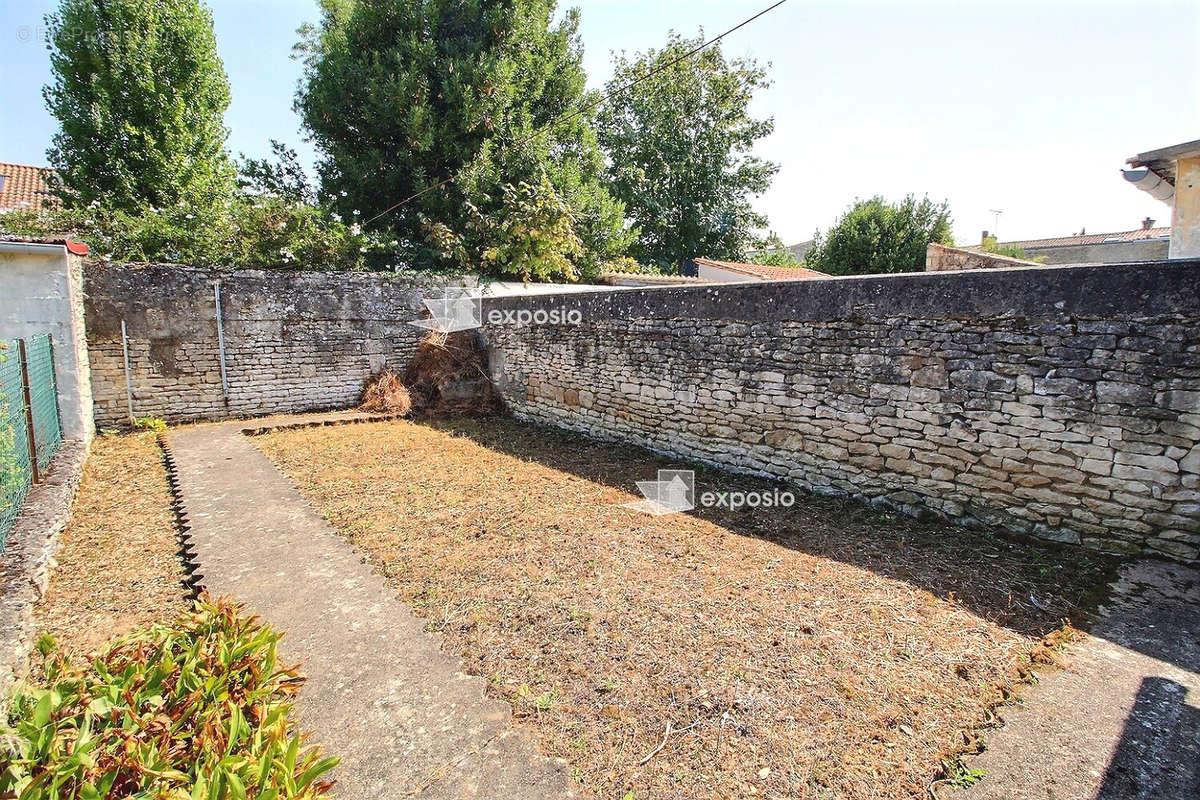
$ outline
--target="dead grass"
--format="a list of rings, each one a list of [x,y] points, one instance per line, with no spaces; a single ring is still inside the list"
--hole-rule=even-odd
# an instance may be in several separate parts
[[[98,649],[110,639],[155,621],[170,619],[187,607],[166,475],[153,432],[99,437],[94,441],[67,529],[63,532],[46,596],[34,611],[37,628],[54,636],[63,652],[77,659]]]
[[[567,758],[581,786],[604,798],[907,798],[925,796],[944,756],[961,749],[1050,634],[1106,576],[1106,566],[1077,550],[1065,553],[882,515],[857,505],[812,499],[791,510],[713,511],[652,517],[619,507],[634,498],[634,483],[671,464],[638,449],[606,445],[506,420],[462,421],[426,426],[401,421],[270,433],[256,441],[446,641],[536,733],[546,754]],[[720,473],[698,471],[697,490],[766,487]]]

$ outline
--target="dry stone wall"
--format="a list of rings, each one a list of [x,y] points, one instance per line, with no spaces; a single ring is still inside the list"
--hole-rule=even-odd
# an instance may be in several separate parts
[[[516,416],[755,474],[772,476],[818,492],[846,495],[914,514],[934,513],[967,525],[1000,528],[1109,552],[1157,554],[1194,562],[1200,553],[1200,261],[1170,263],[888,276],[487,301],[484,312],[520,306],[579,311],[582,325],[488,325],[492,376]]]
[[[378,274],[281,271],[218,271],[175,266],[89,264],[85,270],[87,337],[97,424],[114,424],[128,419],[121,327],[123,319],[128,333],[134,412],[138,416],[158,416],[172,422],[342,407],[356,403],[367,375],[386,365],[402,370],[415,349],[420,330],[405,323],[422,315],[421,291],[402,281]],[[219,280],[228,392],[222,388],[214,284]]]
[[[925,270],[929,272],[966,270],[973,269],[1023,268],[1040,266],[1037,262],[979,251],[947,246],[931,242],[927,247]]]

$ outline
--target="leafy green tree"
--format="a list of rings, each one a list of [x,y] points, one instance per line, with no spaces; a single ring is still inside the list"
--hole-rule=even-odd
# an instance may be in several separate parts
[[[501,213],[488,222],[494,229],[490,236],[496,243],[483,252],[483,263],[496,267],[499,272],[517,275],[524,280],[574,280],[578,277],[572,259],[580,255],[583,245],[574,227],[570,208],[558,194],[547,177],[543,176],[537,184],[522,183],[516,187],[509,185],[504,186],[505,202]]]
[[[672,32],[666,47],[629,57],[615,56],[614,73],[607,88],[610,93],[636,80],[646,78],[605,103],[598,115],[599,138],[611,161],[608,171],[614,195],[625,203],[626,212],[641,231],[632,251],[639,261],[673,269],[694,256],[740,259],[754,238],[752,230],[766,225],[766,218],[754,212],[748,197],[765,192],[779,166],[751,155],[754,142],[773,131],[773,120],[751,118],[748,108],[755,91],[770,85],[766,72],[751,59],[726,59],[718,44],[672,66],[665,66],[699,45],[704,37],[684,38]]]
[[[577,258],[584,273],[595,271],[602,260],[622,254],[628,242],[621,208],[601,183],[604,164],[587,112],[550,126],[551,122],[584,104],[586,95],[577,12],[573,10],[552,26],[555,0],[378,0],[369,3],[350,0],[321,0],[323,17],[319,25],[302,31],[305,74],[295,105],[322,155],[319,167],[321,189],[345,216],[358,209],[367,221],[402,200],[414,198],[374,223],[390,230],[417,266],[445,265],[448,254],[478,268],[484,252],[494,245],[474,222],[477,214],[504,214],[505,185],[540,185],[545,174],[558,197],[571,209],[583,249]]]
[[[234,189],[234,172],[224,145],[228,134],[222,119],[230,100],[229,84],[217,52],[211,13],[200,0],[63,0],[57,12],[47,16],[53,82],[43,90],[47,107],[61,124],[47,155],[56,172],[60,193],[67,204],[86,205],[94,201],[127,212],[181,207],[201,224],[224,209]]]
[[[953,244],[948,203],[935,204],[926,197],[918,201],[912,194],[896,204],[889,203],[879,196],[855,202],[826,234],[817,236],[805,259],[805,267],[833,274],[870,274],[924,271],[928,243]]]
[[[796,267],[801,266],[801,262],[796,257],[794,253],[786,246],[776,233],[771,232],[758,248],[748,256],[750,262],[770,266],[791,266]]]
[[[237,165],[239,190],[249,195],[277,197],[294,203],[314,204],[316,196],[295,150],[284,143],[273,139],[269,141],[276,160],[247,158],[243,153]]]

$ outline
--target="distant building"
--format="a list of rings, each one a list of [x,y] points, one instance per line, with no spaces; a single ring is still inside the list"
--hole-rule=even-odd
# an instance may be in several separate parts
[[[1153,227],[1154,220],[1146,218],[1139,229],[1118,232],[1091,234],[1084,232],[1071,236],[1001,242],[1004,246],[1021,248],[1028,259],[1038,259],[1047,264],[1114,263],[1141,261],[1163,260],[1168,257],[1171,233],[1171,227]],[[983,240],[989,238],[988,231],[983,231]]]
[[[0,211],[23,209],[38,210],[44,208],[57,208],[60,202],[51,192],[46,180],[53,170],[48,168],[6,163],[0,163]]]
[[[664,275],[645,273],[610,273],[601,276],[602,283],[609,286],[624,287],[684,286],[710,284],[716,282],[695,277],[680,275]]]
[[[1172,224],[1170,229],[1169,258],[1200,258],[1200,139],[1139,154],[1126,160],[1133,169],[1122,171],[1126,180],[1172,207]]]
[[[825,273],[801,267],[772,266],[695,257],[685,266],[684,273],[704,280],[718,283],[768,281],[826,278],[831,277]]]
[[[780,249],[767,249],[759,252],[772,253],[777,252],[788,251],[798,262],[802,262],[815,243],[815,240],[808,240]]]

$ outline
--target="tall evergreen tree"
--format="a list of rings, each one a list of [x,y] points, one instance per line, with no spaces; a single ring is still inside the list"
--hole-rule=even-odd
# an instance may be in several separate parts
[[[584,249],[579,257],[585,273],[603,259],[622,254],[627,241],[621,207],[602,186],[603,159],[587,114],[550,127],[552,120],[584,103],[585,85],[576,11],[552,26],[555,0],[321,0],[323,15],[320,25],[302,31],[307,70],[295,104],[322,155],[319,168],[322,191],[347,215],[359,211],[365,220],[445,179],[453,179],[385,215],[376,224],[392,230],[418,264],[438,263],[447,250],[443,242],[449,238],[468,265],[479,266],[484,252],[495,245],[496,228],[483,223],[514,194],[504,186],[542,186],[543,175],[568,208]]]
[[[670,64],[702,43],[703,35],[685,39],[673,33],[664,49],[615,58],[614,73],[607,87],[611,93],[637,80],[641,80],[603,105],[598,117],[599,139],[610,159],[609,174],[614,195],[625,203],[630,218],[640,227],[641,235],[631,253],[641,261],[672,269],[692,257],[741,258],[755,239],[753,231],[766,225],[766,218],[754,211],[748,197],[766,191],[779,166],[751,155],[754,142],[773,131],[773,120],[751,118],[748,108],[755,91],[770,85],[765,71],[749,59],[726,59],[718,44],[678,63]]]
[[[217,51],[210,10],[199,0],[63,0],[57,12],[46,17],[54,81],[43,90],[46,104],[61,126],[48,153],[64,200],[72,205],[97,201],[114,209],[135,213],[151,208],[186,207],[197,219],[221,212],[234,191],[234,170],[225,148],[227,133],[222,117],[230,102],[230,88]]]

